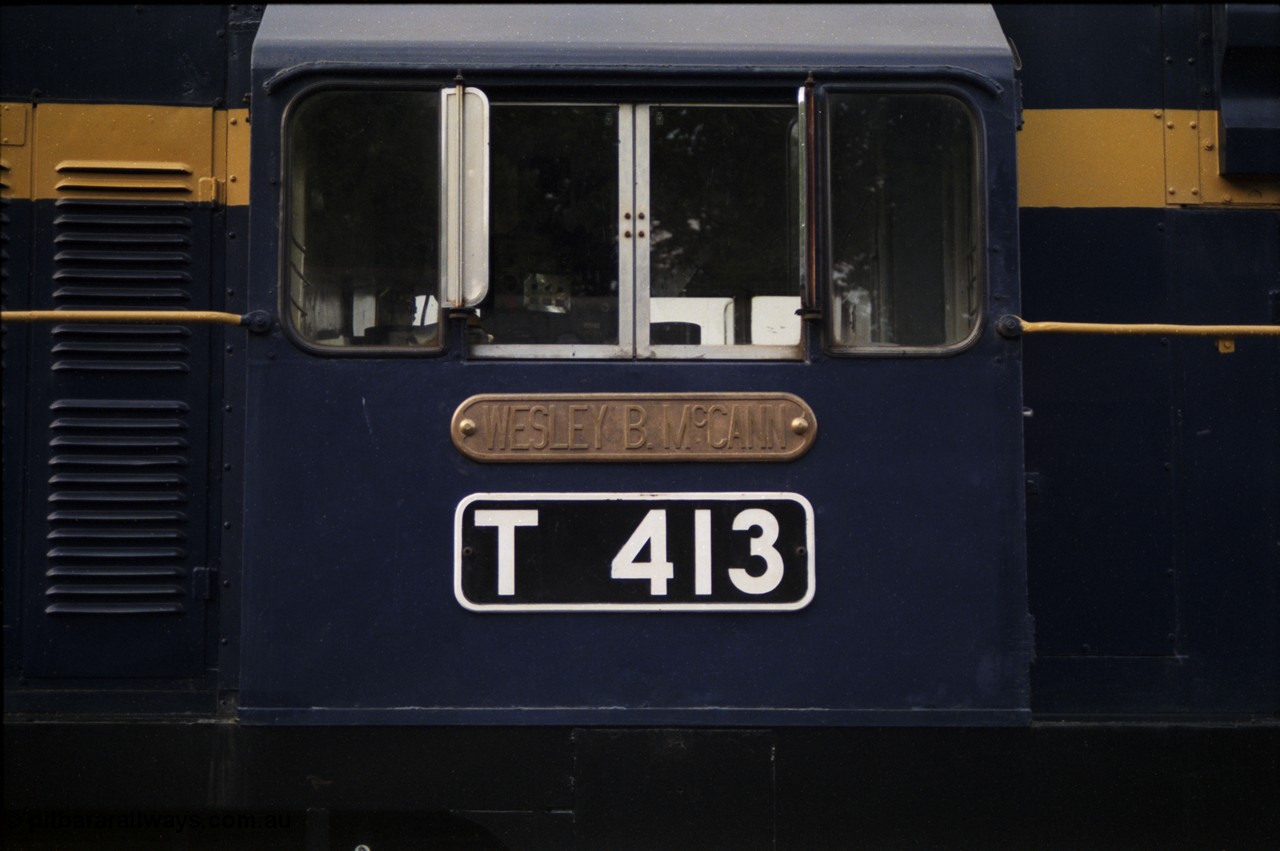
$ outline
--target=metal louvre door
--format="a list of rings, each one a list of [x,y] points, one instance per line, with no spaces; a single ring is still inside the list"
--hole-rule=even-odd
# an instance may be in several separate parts
[[[243,404],[242,719],[256,724],[1023,724],[1029,716],[1020,365],[1017,343],[1000,338],[990,316],[1017,310],[1016,197],[1008,185],[1014,169],[1010,52],[989,10],[938,8],[929,35],[900,30],[894,11],[830,7],[787,13],[803,47],[764,48],[773,39],[762,23],[691,9],[688,21],[646,21],[617,9],[652,45],[619,41],[572,9],[397,9],[363,27],[391,26],[400,39],[379,47],[379,60],[402,60],[396,80],[373,82],[362,70],[373,33],[334,27],[337,11],[269,8],[254,53],[251,306],[282,318],[271,334],[249,339]],[[367,265],[337,268],[342,205],[402,202],[327,179],[289,133],[317,132],[303,107],[323,89],[453,90],[459,66],[499,117],[488,126],[490,292],[454,311],[423,252],[349,252]],[[699,148],[726,167],[697,194],[671,175],[673,141],[721,126],[748,142],[757,122],[775,143],[769,159],[753,159],[728,142]],[[947,104],[954,149],[927,173],[901,171],[895,143]],[[828,159],[865,145],[858,126],[897,120],[897,136],[877,149],[885,179],[872,193],[860,165],[833,182]],[[517,143],[495,136],[502,120],[547,104],[547,122],[560,115],[591,156],[563,146],[569,133],[542,126]],[[716,192],[732,191],[734,173],[766,185],[754,203],[776,219],[718,214]],[[716,69],[715,86],[687,86],[674,97],[676,74]],[[760,232],[784,230],[768,264],[753,262]],[[421,186],[434,167],[467,160],[446,149],[424,153]],[[436,139],[433,112],[403,138]],[[936,175],[959,186],[929,206]],[[807,211],[794,208],[805,173],[813,186]],[[295,70],[322,56],[325,79]],[[809,68],[818,84],[796,110]],[[418,225],[435,214],[403,201]],[[876,34],[904,40],[886,55]],[[938,276],[922,296],[908,281]],[[717,32],[714,50],[688,33]],[[432,33],[430,51],[405,33]],[[884,66],[855,78],[839,68]],[[674,235],[650,251],[660,225]]]

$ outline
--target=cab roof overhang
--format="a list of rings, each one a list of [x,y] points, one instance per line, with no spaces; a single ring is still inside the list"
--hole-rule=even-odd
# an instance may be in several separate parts
[[[253,48],[254,79],[269,89],[298,75],[368,71],[416,73],[537,72],[632,72],[658,75],[768,73],[948,72],[985,81],[997,93],[1013,79],[1011,50],[991,7],[978,5],[654,5],[481,5],[419,6],[395,5],[279,5],[266,8]]]

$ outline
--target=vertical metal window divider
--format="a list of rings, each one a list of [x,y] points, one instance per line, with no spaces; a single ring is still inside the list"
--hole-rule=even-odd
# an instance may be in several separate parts
[[[802,290],[804,294],[801,311],[811,311],[817,309],[816,276],[817,254],[814,234],[816,191],[814,108],[814,79],[811,72],[799,92],[801,104],[801,142],[804,148],[800,163],[802,174],[799,182],[803,196],[800,208],[802,217],[800,229],[804,255],[802,274]]]
[[[799,184],[800,245],[801,307],[796,311],[801,320],[802,337],[801,341],[807,361],[821,354],[823,331],[815,323],[820,322],[824,315],[818,293],[818,254],[817,235],[820,212],[818,189],[817,115],[815,81],[811,71],[797,93],[800,128],[799,139],[801,148]]]
[[[640,235],[651,231],[651,217],[649,213],[650,187],[650,151],[649,146],[650,104],[633,104],[624,108],[632,114],[633,141],[627,181],[632,188],[632,209],[635,219],[633,226],[634,237],[631,241],[632,265],[634,272],[632,283],[632,302],[634,306],[634,330],[632,350],[633,360],[652,357],[650,334],[651,309],[650,294],[650,258],[648,249],[649,239]]]
[[[488,192],[489,174],[488,99],[480,89],[467,87],[459,71],[452,89],[441,89],[441,156],[442,174],[440,203],[444,249],[441,253],[440,275],[444,297],[442,305],[445,315],[456,322],[450,347],[454,358],[465,358],[468,328],[488,290]],[[468,102],[473,95],[478,113],[471,122],[467,122]],[[475,193],[480,205],[467,205],[468,193]],[[475,286],[469,288],[468,273],[476,281]]]
[[[458,153],[456,173],[450,174],[451,169],[446,168],[443,182],[445,198],[442,204],[442,221],[446,222],[449,212],[447,208],[448,182],[451,178],[457,180],[457,224],[442,261],[442,266],[448,267],[448,254],[456,254],[454,272],[457,276],[456,289],[454,280],[444,279],[443,284],[447,290],[453,290],[445,300],[448,306],[447,315],[450,320],[449,347],[452,355],[460,359],[465,358],[468,324],[475,309],[466,309],[454,300],[461,301],[461,297],[465,268],[463,244],[463,228],[465,221],[465,193],[462,188],[465,172],[465,86],[460,70],[455,78],[454,103],[457,108],[457,130],[454,141]],[[447,143],[442,150],[442,156],[445,162],[453,165]],[[447,109],[441,117],[447,129],[449,115]],[[450,232],[447,224],[444,229],[446,235]],[[447,131],[441,135],[447,137]]]

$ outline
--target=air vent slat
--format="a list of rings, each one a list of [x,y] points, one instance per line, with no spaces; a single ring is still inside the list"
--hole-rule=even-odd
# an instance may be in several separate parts
[[[47,536],[47,540],[121,540],[144,541],[162,541],[183,540],[187,537],[182,531],[170,528],[150,529],[129,528],[125,529],[117,529],[72,527],[52,529]]]
[[[192,243],[191,239],[183,234],[157,233],[103,232],[87,232],[85,233],[63,233],[55,238],[54,243],[58,245],[150,245],[168,247],[189,247]]]
[[[56,436],[49,441],[51,446],[73,447],[154,449],[171,448],[188,448],[188,440],[179,437],[157,436]]]
[[[55,166],[56,171],[63,174],[100,173],[148,174],[192,174],[192,167],[187,163],[175,161],[118,160],[64,160]]]
[[[88,298],[113,301],[126,300],[135,300],[140,302],[171,301],[190,301],[190,295],[182,290],[170,288],[160,288],[148,290],[135,288],[113,287],[89,287],[77,286],[59,288],[53,292],[54,299],[79,298]],[[143,302],[136,307],[146,307]],[[62,305],[76,310],[72,305]]]
[[[148,430],[185,430],[186,426],[182,421],[174,418],[152,419],[137,418],[131,419],[107,417],[98,418],[86,417],[59,417],[52,422],[50,427],[54,429],[65,429]]]
[[[182,614],[185,610],[183,604],[174,603],[57,603],[46,607],[45,613],[52,615],[74,614],[81,615],[135,615],[158,614]]]
[[[114,283],[123,280],[141,280],[146,283],[150,280],[176,280],[183,283],[191,283],[191,276],[183,271],[165,269],[159,270],[146,267],[138,269],[87,269],[83,266],[64,266],[54,273],[54,280],[77,280],[82,283],[86,280],[109,280]],[[165,264],[179,265],[177,260],[159,260]],[[149,261],[132,260],[133,264]],[[167,251],[163,253],[175,253]]]
[[[48,558],[108,559],[151,559],[155,558],[178,559],[185,557],[185,549],[173,547],[68,547],[62,546],[53,548],[46,553]]]
[[[75,361],[60,361],[52,367],[54,371],[114,372],[148,372],[187,373],[191,370],[186,364],[175,362],[147,362],[79,360]]]
[[[187,457],[174,455],[114,456],[59,455],[55,455],[49,461],[51,467],[171,467],[176,466],[185,467],[188,463]]]
[[[188,515],[179,511],[119,511],[97,510],[57,510],[50,513],[47,518],[51,522],[127,522],[132,523],[165,522],[182,523],[186,521]]]
[[[82,474],[60,473],[49,478],[49,484],[54,485],[85,484],[98,485],[163,485],[173,487],[185,487],[188,483],[185,477],[175,474],[110,474],[106,473]]]
[[[67,579],[80,578],[95,579],[104,577],[109,578],[134,578],[153,579],[172,578],[179,579],[185,576],[185,571],[175,567],[111,566],[61,566],[50,568],[46,573],[46,577]]]
[[[165,250],[147,251],[63,249],[55,254],[55,262],[66,263],[102,263],[190,264],[191,258],[188,253]]]
[[[140,228],[180,228],[184,230],[190,229],[191,223],[187,217],[172,215],[119,215],[111,213],[94,214],[78,213],[58,215],[54,220],[55,226],[66,227],[87,225],[95,227],[112,226]],[[65,200],[57,202],[59,207],[69,206],[69,202]]]
[[[186,355],[191,352],[186,346],[175,343],[123,343],[101,342],[96,343],[74,342],[72,343],[58,343],[51,349],[55,353],[94,354],[105,355],[116,353],[139,355],[153,354]]]
[[[103,177],[99,178],[87,177],[69,177],[57,182],[55,188],[59,191],[71,191],[152,192],[178,194],[191,194],[192,190],[185,182],[166,179],[159,179],[142,176],[132,179],[121,177]]]
[[[78,411],[109,411],[114,412],[124,410],[154,412],[187,412],[191,407],[184,402],[171,400],[126,400],[120,399],[94,400],[64,399],[51,402],[49,409],[55,411],[73,410]]]
[[[190,337],[191,330],[183,326],[122,324],[116,325],[78,324],[70,324],[54,325],[52,333],[57,337],[69,336],[84,337],[112,337],[127,336],[150,337]]]
[[[121,492],[93,492],[57,491],[50,494],[48,501],[54,504],[83,503],[121,503],[143,505],[183,503],[187,500],[184,494],[170,491],[149,492],[145,491]]]
[[[184,593],[182,588],[175,585],[145,584],[130,585],[84,584],[57,584],[49,587],[46,591],[46,596],[178,596]]]

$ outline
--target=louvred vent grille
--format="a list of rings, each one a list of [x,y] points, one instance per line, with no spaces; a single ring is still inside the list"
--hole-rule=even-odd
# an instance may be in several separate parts
[[[60,400],[51,405],[49,524],[47,562],[46,613],[56,615],[106,615],[179,614],[185,611],[188,581],[185,571],[189,449],[186,403],[172,401]]]
[[[57,201],[54,225],[53,301],[57,309],[186,309],[192,298],[192,207],[185,202],[115,201],[62,198]],[[83,325],[68,323],[54,326],[52,370],[85,373],[157,372],[184,373],[190,370],[189,330],[176,325]]]
[[[152,197],[180,198],[192,196],[192,165],[180,162],[91,160],[67,160],[58,163],[56,170],[59,176],[55,189],[62,196],[96,192],[135,193]]]

